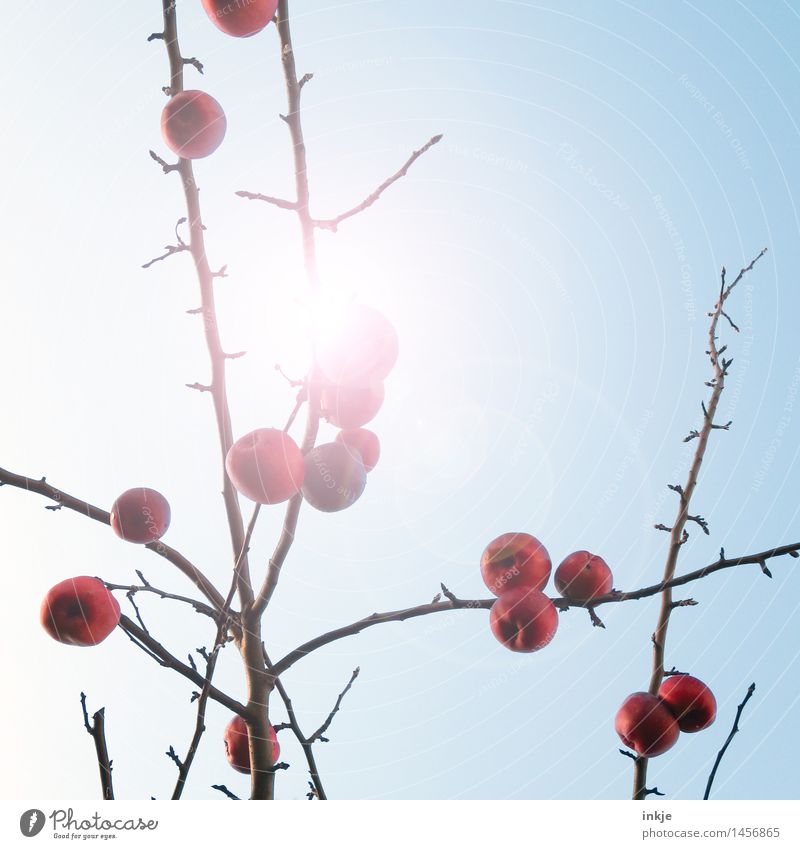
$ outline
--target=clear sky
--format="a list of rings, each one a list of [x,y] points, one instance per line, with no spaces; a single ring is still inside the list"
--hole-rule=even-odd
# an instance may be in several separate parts
[[[477,565],[484,544],[503,531],[528,531],[543,540],[555,562],[583,547],[605,556],[621,590],[654,583],[662,572],[667,540],[652,523],[672,523],[676,501],[665,485],[684,480],[689,456],[683,437],[699,424],[708,371],[704,338],[722,264],[736,270],[766,245],[770,250],[729,305],[741,334],[723,330],[735,362],[720,413],[732,431],[714,434],[694,506],[710,522],[710,538],[693,529],[680,569],[698,568],[725,551],[740,554],[798,540],[800,400],[798,213],[792,189],[800,183],[800,2],[455,1],[312,0],[292,3],[298,70],[316,75],[303,94],[314,213],[329,216],[359,200],[435,132],[446,138],[368,213],[319,238],[322,276],[385,311],[398,327],[402,353],[375,426],[384,455],[358,505],[335,516],[303,509],[297,541],[268,614],[266,638],[274,656],[321,632],[373,612],[430,601],[442,581],[462,597],[485,596]],[[141,264],[162,251],[184,209],[178,178],[160,174],[147,149],[168,155],[158,129],[168,69],[162,44],[145,39],[161,27],[159,0],[22,5],[2,16],[3,138],[1,356],[5,364],[0,465],[38,477],[106,508],[130,486],[153,486],[172,503],[173,524],[166,538],[221,583],[227,581],[230,560],[211,401],[183,386],[209,376],[199,320],[184,313],[198,304],[196,278],[186,255],[142,271]],[[647,686],[657,600],[604,609],[605,630],[593,629],[581,610],[563,614],[556,640],[539,654],[513,655],[491,637],[486,611],[466,611],[377,628],[316,653],[285,676],[305,729],[317,727],[356,664],[362,671],[317,758],[332,798],[620,798],[630,794],[631,762],[620,756],[612,718],[625,695]],[[166,563],[76,514],[45,511],[42,498],[8,488],[0,492],[6,647],[3,792],[7,797],[95,798],[99,792],[92,743],[81,727],[80,690],[93,708],[105,705],[118,794],[132,798],[167,797],[176,775],[165,749],[185,750],[195,721],[188,682],[152,663],[118,631],[96,649],[77,650],[50,641],[38,624],[38,604],[53,583],[80,573],[128,583],[139,568],[152,583],[181,592],[192,587]],[[294,373],[304,358],[295,323],[303,280],[296,221],[290,214],[235,198],[235,189],[290,195],[291,161],[276,33],[237,41],[214,30],[196,0],[178,0],[182,52],[204,61],[204,77],[187,68],[187,85],[213,93],[228,114],[228,136],[216,155],[196,164],[212,266],[228,263],[230,277],[217,285],[226,348],[250,352],[229,369],[235,432],[284,424],[294,398],[272,364]],[[701,798],[709,768],[751,680],[758,688],[716,782],[717,798],[793,798],[798,792],[798,565],[775,561],[771,582],[753,568],[726,571],[686,590],[701,604],[674,613],[666,662],[707,680],[719,699],[719,722],[651,762],[649,780],[672,798]],[[213,782],[245,794],[248,781],[228,768],[221,743],[228,712],[212,704],[205,741],[185,795],[209,798]],[[180,657],[214,638],[205,620],[152,598],[141,602],[150,629]],[[302,753],[285,731],[279,796],[301,798],[307,789]],[[254,565],[261,570],[278,534],[283,509],[265,509],[254,539]],[[229,649],[220,667],[219,684],[243,697],[238,657]]]

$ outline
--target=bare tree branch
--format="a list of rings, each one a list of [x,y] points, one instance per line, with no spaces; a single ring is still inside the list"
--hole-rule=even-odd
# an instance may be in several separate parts
[[[344,697],[351,688],[360,672],[360,667],[356,667],[351,676],[347,684],[339,694],[333,708],[326,719],[322,724],[310,737],[309,742],[313,744],[316,740],[326,741],[324,735],[338,712],[341,706]]]
[[[178,777],[171,799],[176,800],[181,798],[192,765],[200,745],[201,739],[206,729],[205,720],[207,705],[212,686],[212,681],[216,667],[219,652],[224,644],[226,629],[225,622],[218,624],[217,634],[214,647],[210,655],[206,654],[206,674],[202,689],[197,700],[198,703],[195,728],[185,757],[182,761],[176,758],[175,761],[179,771]]]
[[[235,192],[236,196],[247,199],[262,201],[286,210],[297,211],[297,202],[293,201],[288,201],[283,199],[249,191],[240,190]]]
[[[223,497],[231,538],[234,562],[242,549],[245,531],[237,494],[225,470],[224,461],[233,440],[231,420],[227,397],[226,374],[226,355],[222,345],[219,332],[213,283],[216,276],[209,266],[206,249],[198,189],[191,160],[180,158],[177,169],[180,175],[186,204],[189,233],[188,243],[199,282],[205,339],[211,363],[211,380],[209,385],[215,412],[222,465]],[[174,96],[184,90],[184,69],[186,61],[181,54],[178,40],[176,10],[174,0],[161,0],[164,25],[162,40],[165,46],[170,66],[169,94]],[[241,602],[243,607],[253,599],[246,591],[249,584],[249,566],[246,556],[240,566],[242,595]]]
[[[301,230],[305,271],[311,293],[316,294],[319,289],[315,229],[309,206],[309,183],[305,141],[300,110],[302,88],[307,76],[302,81],[298,79],[290,25],[288,0],[279,0],[276,25],[280,42],[282,63],[287,94],[288,110],[284,119],[289,131],[293,148],[296,198],[295,209]],[[253,616],[262,616],[277,586],[281,571],[293,543],[303,499],[299,492],[288,503],[280,537],[267,566],[266,576],[252,606]],[[306,425],[301,450],[304,454],[313,448],[318,434],[320,411],[320,383],[315,362],[306,382],[308,406]]]
[[[212,785],[211,788],[217,790],[232,800],[240,800],[240,798],[231,791],[224,785]]]
[[[87,700],[86,694],[81,692],[80,696],[85,728],[94,741],[101,782],[102,796],[103,800],[114,800],[112,769],[113,763],[109,756],[105,734],[105,708],[101,708],[95,712],[90,723],[86,702]]]
[[[717,348],[717,328],[726,301],[734,289],[744,276],[766,252],[766,247],[746,266],[742,268],[733,282],[726,286],[725,269],[721,271],[720,295],[712,313],[708,334],[708,353],[713,371],[712,388],[707,406],[703,406],[704,416],[701,430],[691,432],[690,437],[696,433],[697,443],[692,463],[680,497],[678,511],[672,530],[663,576],[664,584],[669,583],[674,576],[680,551],[684,541],[685,525],[690,519],[697,522],[700,517],[691,517],[689,511],[711,432],[715,429],[714,421],[720,398],[725,386],[725,379],[732,361],[720,357],[727,347]],[[663,590],[661,606],[655,631],[653,635],[653,658],[649,692],[656,695],[664,676],[664,661],[666,640],[672,609],[673,611],[671,586]],[[642,800],[646,794],[647,759],[639,759],[634,769],[633,799]],[[704,531],[709,530],[701,524]],[[727,429],[730,423],[722,428]]]
[[[151,585],[138,569],[137,574],[142,581],[142,585],[128,585],[103,582],[108,590],[124,591],[129,595],[134,595],[138,593],[147,593],[156,595],[160,598],[172,600],[187,604],[193,607],[195,611],[216,620],[220,617],[220,611],[213,608],[198,600],[180,595],[167,592]]]
[[[169,652],[164,646],[125,615],[121,615],[119,625],[137,644],[141,644],[149,655],[155,659],[161,665],[179,673],[199,687],[203,688],[206,684],[206,678],[196,670],[180,661]],[[247,717],[247,708],[239,702],[212,685],[209,685],[209,697],[226,707],[233,712],[243,717]]]
[[[313,223],[315,227],[336,232],[343,221],[364,211],[374,204],[388,188],[405,176],[413,164],[432,147],[442,140],[443,135],[439,134],[434,136],[420,148],[414,151],[399,170],[382,182],[380,186],[354,207],[330,219],[315,219]]]
[[[307,762],[313,796],[321,800],[328,800],[323,786],[313,750],[313,744],[303,733],[299,725],[294,708],[293,703],[280,679],[275,676],[274,685],[286,708],[289,720],[288,724],[302,748]],[[271,673],[273,672],[266,649],[262,646],[264,660]]]
[[[274,664],[272,671],[279,676],[301,659],[316,650],[340,639],[358,634],[370,627],[388,622],[398,622],[427,615],[462,609],[490,609],[496,601],[495,597],[483,599],[460,599],[448,590],[448,600],[370,615],[350,624],[322,634],[294,649]],[[628,592],[615,591],[584,603],[556,596],[550,600],[561,612],[575,606],[593,609],[602,605],[631,601],[651,597],[670,589],[702,579],[718,571],[742,565],[757,565],[768,559],[788,555],[795,557],[800,548],[800,542],[734,558],[722,558],[709,565],[669,580]]]
[[[148,269],[157,263],[165,260],[173,255],[185,252],[189,250],[189,246],[182,242],[176,245],[165,245],[165,253],[154,258],[148,261],[141,266],[144,269]]]
[[[723,757],[733,738],[739,730],[738,724],[745,706],[755,692],[756,685],[753,682],[749,687],[743,701],[738,705],[737,710],[732,728],[724,744],[718,753],[708,779],[703,799],[708,800],[710,796],[711,789],[719,766]]]
[[[110,525],[110,513],[73,496],[47,483],[45,478],[35,479],[20,475],[0,467],[0,486],[6,484],[38,494],[56,501],[58,506],[65,507],[106,525]],[[160,540],[143,546],[169,561],[188,577],[215,608],[221,609],[224,599],[208,578],[192,563],[184,556]]]

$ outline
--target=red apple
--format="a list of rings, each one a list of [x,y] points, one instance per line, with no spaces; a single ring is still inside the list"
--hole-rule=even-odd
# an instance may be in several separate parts
[[[187,90],[174,95],[164,107],[161,117],[161,127],[163,139],[169,148],[180,157],[188,159],[198,159],[208,156],[216,150],[222,142],[226,131],[226,118],[221,106],[213,97],[199,90]]]
[[[698,679],[686,674],[666,677],[659,690],[659,695],[676,718],[681,731],[692,733],[708,728],[714,721],[716,716],[716,700],[708,686]]]
[[[120,605],[103,583],[94,577],[80,576],[62,581],[49,590],[41,605],[40,620],[43,627],[52,638],[60,642],[77,646],[91,646],[100,643],[114,630],[120,619]]]
[[[202,0],[203,7],[210,19],[223,33],[237,37],[245,37],[252,36],[266,27],[274,16],[278,5],[278,0]]]
[[[334,442],[320,445],[308,452],[305,459],[305,476],[302,489],[305,499],[315,508],[324,512],[337,512],[351,506],[363,493],[366,483],[366,473],[361,457],[352,452],[343,444]]]
[[[350,305],[339,321],[333,323],[321,332],[317,341],[317,359],[324,376],[333,383],[358,384],[383,380],[393,368],[398,356],[398,341],[395,329],[385,316],[373,308],[362,305]]]
[[[242,773],[249,774],[251,770],[250,765],[249,738],[246,724],[242,717],[236,715],[226,727],[224,734],[224,741],[227,760],[234,769]],[[274,727],[269,725],[269,737],[272,744],[272,765],[276,764],[280,756],[280,747]]]
[[[490,625],[493,635],[510,650],[520,652],[531,652],[539,650],[549,644],[556,632],[558,625],[558,613],[550,599],[537,589],[522,586],[508,590],[499,597],[490,610]]]
[[[369,430],[362,428],[355,428],[338,432],[336,442],[345,445],[351,453],[357,454],[363,463],[366,472],[373,470],[377,464],[380,456],[380,443],[376,434]]]
[[[276,504],[288,500],[300,490],[304,476],[304,460],[299,448],[289,435],[276,429],[265,428],[255,430],[238,439],[229,449],[225,463],[227,472],[235,488],[250,500],[263,504]]]
[[[158,491],[143,487],[136,487],[123,492],[115,501],[110,512],[110,523],[113,530],[120,538],[133,543],[146,544],[156,541],[164,535],[169,527],[171,518],[171,510],[168,502]]]
[[[578,601],[588,601],[611,592],[613,585],[613,577],[610,569],[604,560],[600,557],[584,550],[580,550],[567,556],[558,567],[555,573],[554,580],[557,591],[564,597]]]
[[[661,699],[647,692],[636,692],[627,697],[618,711],[615,720],[615,729],[623,743],[642,757],[654,757],[667,751],[677,742],[680,730],[677,722],[667,706]]]
[[[480,566],[483,579],[486,585],[492,593],[498,596],[510,589],[523,586],[543,590],[547,583],[551,572],[551,560],[545,547],[534,537],[526,533],[505,533],[492,540],[482,553]]]
[[[379,411],[384,401],[384,385],[378,381],[360,385],[324,383],[321,401],[324,414],[330,423],[342,429],[352,429],[360,427],[373,419]]]

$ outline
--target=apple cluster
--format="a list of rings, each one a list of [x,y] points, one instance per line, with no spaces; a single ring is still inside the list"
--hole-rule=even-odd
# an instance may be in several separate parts
[[[380,455],[380,442],[375,433],[362,427],[376,416],[384,400],[384,381],[395,364],[398,354],[397,334],[389,321],[378,311],[362,305],[352,305],[329,330],[320,333],[316,346],[316,358],[320,375],[320,401],[322,415],[339,430],[333,442],[319,444],[304,454],[290,435],[274,428],[263,428],[248,433],[233,444],[226,457],[226,470],[234,486],[242,495],[260,504],[275,504],[284,502],[300,492],[308,503],[322,512],[337,512],[352,506],[364,492],[368,472],[375,468]]]
[[[548,552],[539,540],[527,533],[516,532],[503,534],[490,542],[483,552],[480,563],[482,578],[491,592],[498,597],[490,611],[490,627],[495,637],[509,650],[521,652],[534,652],[551,643],[558,626],[558,613],[556,607],[543,592],[550,578],[552,565]],[[611,570],[602,558],[582,549],[569,555],[557,567],[554,578],[556,589],[566,598],[583,604],[611,592],[613,583]]]
[[[616,715],[615,728],[622,742],[642,757],[654,757],[668,751],[677,742],[680,732],[693,733],[707,728],[714,722],[716,715],[716,700],[709,687],[697,678],[682,673],[669,676],[663,681],[657,695],[646,692],[635,692],[626,698]]]

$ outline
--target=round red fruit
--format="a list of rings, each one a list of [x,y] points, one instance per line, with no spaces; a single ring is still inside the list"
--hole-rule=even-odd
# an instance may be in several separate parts
[[[162,136],[168,147],[178,156],[187,159],[199,159],[210,155],[220,146],[225,135],[227,123],[223,109],[213,97],[199,90],[187,90],[174,95],[162,110],[161,123]]]
[[[708,686],[698,679],[686,674],[668,676],[663,682],[659,690],[659,695],[675,717],[682,732],[693,733],[707,728],[714,722],[716,715],[716,699]]]
[[[549,579],[551,568],[551,560],[545,547],[534,537],[526,533],[505,533],[492,540],[483,551],[480,564],[482,577],[487,587],[497,597],[509,589],[523,586],[543,590]]]
[[[226,470],[235,488],[248,499],[263,504],[276,504],[286,501],[299,491],[304,479],[304,466],[303,455],[295,442],[288,434],[273,428],[263,428],[252,431],[239,439],[229,449],[226,459]]]
[[[274,17],[278,4],[278,0],[202,0],[203,7],[210,19],[220,31],[226,34],[237,37],[249,37],[264,29]]]
[[[118,497],[112,506],[110,514],[110,524],[116,535],[130,543],[147,544],[158,540],[165,534],[170,525],[171,513],[169,502],[157,491],[143,486],[127,490]]]
[[[118,602],[101,581],[91,576],[79,576],[61,582],[50,589],[42,602],[39,618],[44,629],[53,639],[66,644],[85,647],[101,643],[114,629],[120,621],[120,608]]]
[[[508,649],[519,652],[532,652],[543,648],[549,644],[555,635],[558,625],[558,613],[551,601],[539,590],[528,587],[518,587],[504,592],[493,605],[490,611],[490,625],[493,635]]]
[[[249,774],[251,770],[248,730],[245,721],[237,714],[227,725],[224,734],[226,757],[230,765],[238,772]],[[272,744],[272,765],[276,764],[280,756],[280,747],[274,727],[269,724],[269,738]]]
[[[642,757],[654,757],[667,751],[677,742],[680,732],[678,724],[666,704],[659,698],[647,692],[635,692],[626,698],[617,713],[615,720],[615,729],[623,743]]]
[[[373,470],[377,464],[380,456],[380,443],[376,434],[369,430],[362,428],[353,428],[340,431],[336,437],[336,442],[344,445],[353,454],[357,455],[363,463],[366,472]]]
[[[322,396],[322,408],[328,421],[340,428],[349,430],[360,427],[374,419],[384,402],[384,386],[379,381],[362,385],[338,384],[327,383],[323,385]]]
[[[366,483],[366,473],[362,460],[341,443],[327,443],[318,446],[310,451],[305,457],[305,477],[302,489],[303,494],[308,503],[322,512],[337,512],[353,505],[363,493]]]
[[[556,570],[554,580],[557,591],[565,597],[577,601],[588,601],[610,593],[613,587],[613,577],[610,569],[607,564],[602,558],[587,551],[581,550],[568,555],[561,563]]]
[[[373,381],[382,381],[390,372],[398,358],[398,339],[395,329],[386,317],[375,309],[362,305],[351,305],[340,320],[323,331],[317,341],[317,359],[325,378],[334,383],[357,384]]]

